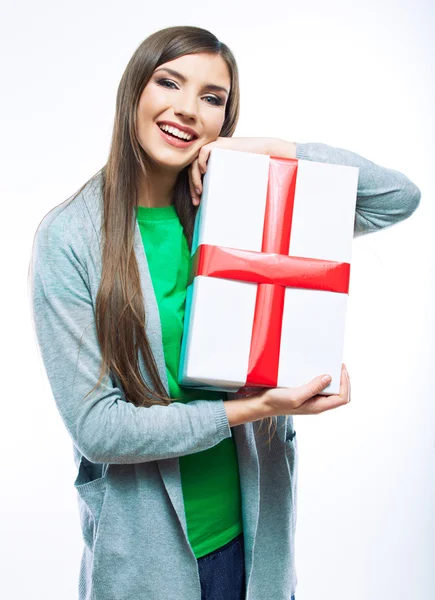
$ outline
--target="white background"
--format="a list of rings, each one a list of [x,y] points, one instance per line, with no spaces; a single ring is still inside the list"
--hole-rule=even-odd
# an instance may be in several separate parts
[[[202,2],[77,1],[73,2],[46,1],[32,2],[2,2],[0,15],[2,74],[1,113],[2,228],[0,237],[2,268],[2,380],[1,443],[2,474],[0,559],[2,596],[8,599],[75,600],[82,543],[73,481],[76,477],[71,441],[58,415],[38,352],[30,318],[26,276],[34,233],[44,214],[71,195],[105,163],[108,155],[117,86],[128,60],[140,42],[155,30],[174,25],[195,25],[209,29],[235,52],[241,75],[241,116],[235,136],[271,136],[298,142],[320,142],[354,151],[381,165],[405,173],[423,192],[420,206],[413,216],[388,230],[357,239],[354,244],[344,360],[352,378],[352,403],[323,415],[294,418],[300,449],[297,544],[298,589],[295,600],[432,600],[435,596],[435,414],[432,379],[435,351],[434,228],[434,138],[435,6],[421,0],[345,2],[336,1]]]

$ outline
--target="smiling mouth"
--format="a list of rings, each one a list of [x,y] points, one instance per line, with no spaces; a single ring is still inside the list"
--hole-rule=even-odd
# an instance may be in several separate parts
[[[168,135],[177,139],[181,139],[183,141],[189,142],[199,138],[198,137],[198,136],[194,134],[188,134],[190,135],[190,139],[186,139],[164,129],[158,123],[157,125],[162,132]],[[182,130],[179,130],[183,133],[186,133]]]
[[[168,132],[163,130],[157,125],[161,136],[170,144],[173,146],[176,146],[180,148],[186,148],[192,145],[198,138],[194,137],[190,140],[185,140],[172,134]]]

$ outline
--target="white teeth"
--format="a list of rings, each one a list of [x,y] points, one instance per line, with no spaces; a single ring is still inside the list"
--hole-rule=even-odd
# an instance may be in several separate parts
[[[174,127],[169,126],[165,124],[162,125],[159,125],[159,128],[176,136],[187,141],[190,141],[194,137],[191,135],[181,131]]]

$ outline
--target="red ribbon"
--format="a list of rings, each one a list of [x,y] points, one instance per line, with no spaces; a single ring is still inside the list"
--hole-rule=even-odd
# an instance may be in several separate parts
[[[258,387],[273,387],[277,386],[285,291],[285,287],[291,287],[331,291],[341,293],[349,293],[350,264],[309,258],[289,256],[292,220],[298,165],[297,159],[289,159],[270,157],[267,195],[261,252],[250,251],[202,244],[197,249],[193,257],[189,284],[198,276],[206,276],[258,283],[247,379],[245,386]]]

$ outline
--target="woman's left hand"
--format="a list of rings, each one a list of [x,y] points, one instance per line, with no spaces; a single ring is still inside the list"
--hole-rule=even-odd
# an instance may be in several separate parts
[[[208,143],[201,147],[197,156],[189,167],[189,184],[191,193],[192,201],[195,206],[199,205],[202,192],[202,176],[206,173],[207,163],[210,153],[213,148],[218,148],[262,154],[271,155],[275,153],[274,149],[279,141],[275,138],[236,137],[218,137],[215,141]]]

